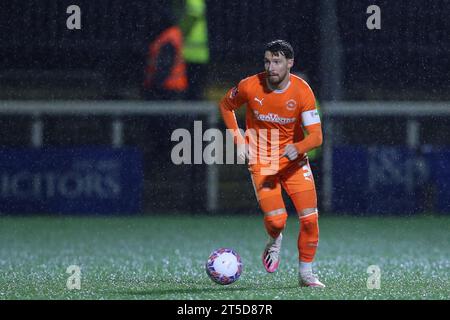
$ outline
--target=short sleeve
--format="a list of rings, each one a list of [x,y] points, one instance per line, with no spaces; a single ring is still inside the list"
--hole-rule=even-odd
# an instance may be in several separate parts
[[[238,108],[244,104],[248,101],[247,96],[247,83],[246,79],[240,81],[238,85],[230,89],[220,103],[224,106],[229,110],[234,110]]]
[[[320,123],[320,118],[319,114],[317,110],[315,97],[313,92],[309,85],[304,81],[305,86],[303,87],[302,94],[302,122],[303,126],[307,126]]]
[[[304,81],[305,86],[302,89],[302,99],[303,111],[315,110],[316,108],[316,101],[315,96],[310,86],[305,82]]]

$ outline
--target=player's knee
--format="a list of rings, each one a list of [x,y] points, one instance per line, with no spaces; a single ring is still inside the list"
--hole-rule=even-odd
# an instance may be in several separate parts
[[[286,224],[286,221],[287,219],[283,217],[279,218],[281,219],[271,220],[269,223],[272,229],[276,230],[277,231],[282,231],[284,228]]]
[[[301,231],[303,231],[309,234],[313,232],[314,232],[317,227],[317,222],[315,221],[311,221],[307,220],[309,221],[302,221],[301,224]]]
[[[311,207],[311,210],[304,210],[304,212],[308,212],[306,214],[300,217],[301,231],[307,233],[307,234],[316,233],[318,232],[318,222],[317,209],[313,212]]]
[[[266,215],[264,218],[265,225],[268,230],[268,231],[276,233],[281,232],[284,228],[286,224],[287,218],[287,214],[284,210],[284,212],[276,214],[277,215]]]

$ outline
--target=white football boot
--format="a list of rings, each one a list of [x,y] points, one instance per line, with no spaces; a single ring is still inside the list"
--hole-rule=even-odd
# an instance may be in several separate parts
[[[262,261],[265,268],[267,272],[272,273],[276,271],[279,265],[280,260],[279,256],[281,249],[282,238],[282,234],[280,232],[280,235],[275,239],[269,236],[269,239],[267,243],[264,251],[262,255]]]
[[[308,287],[321,288],[325,288],[325,285],[321,282],[319,280],[317,276],[318,275],[313,274],[313,273],[311,269],[307,270],[300,270],[299,275],[299,283],[301,287]]]

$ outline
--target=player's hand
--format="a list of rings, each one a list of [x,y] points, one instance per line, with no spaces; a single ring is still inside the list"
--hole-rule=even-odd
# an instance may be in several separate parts
[[[249,153],[248,144],[244,143],[242,144],[237,144],[237,149],[238,163],[241,164],[242,164],[249,160]]]
[[[290,144],[286,146],[284,152],[282,156],[287,157],[290,161],[295,160],[298,156],[298,152],[296,148],[293,144]]]

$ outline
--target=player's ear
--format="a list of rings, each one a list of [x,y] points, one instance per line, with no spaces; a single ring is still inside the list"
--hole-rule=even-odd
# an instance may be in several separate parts
[[[288,68],[292,68],[294,64],[294,59],[289,59],[288,58],[287,63]]]

